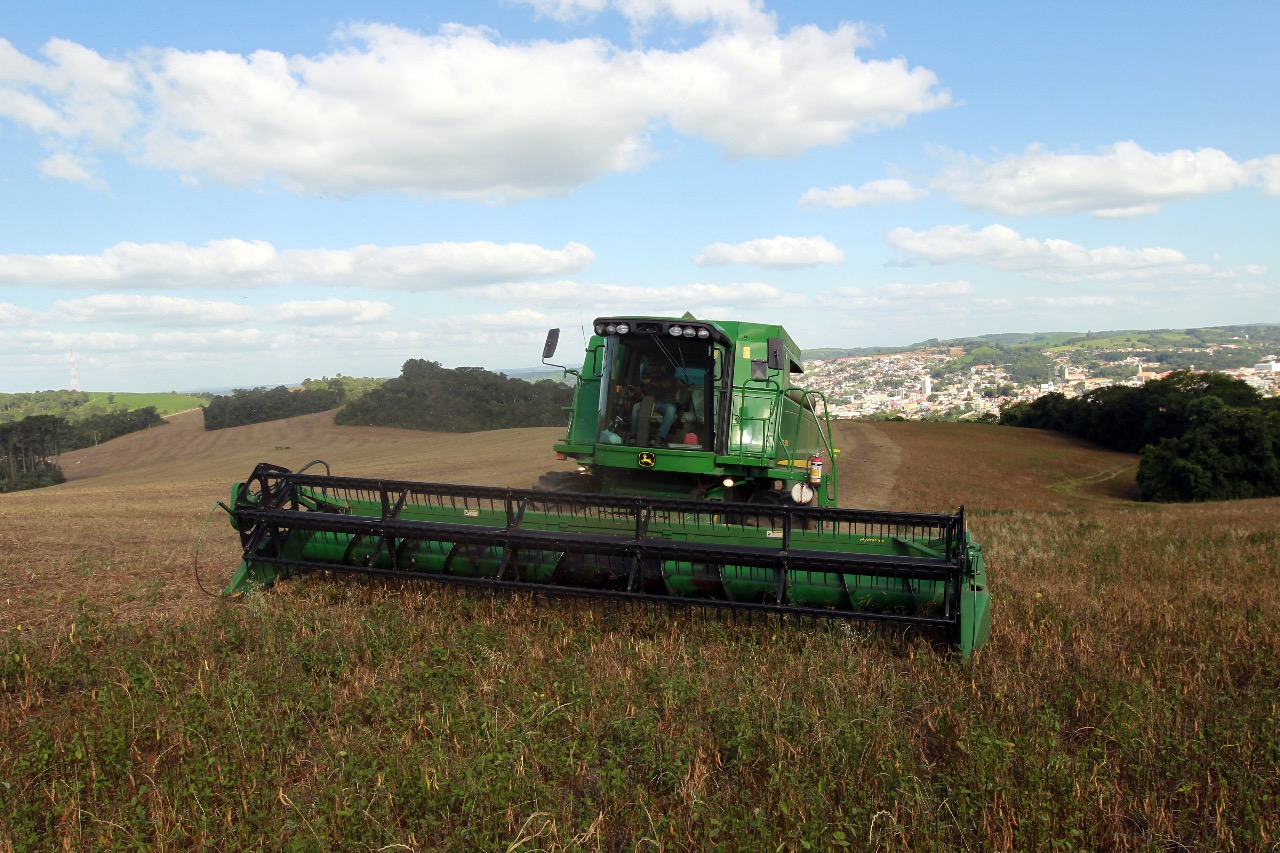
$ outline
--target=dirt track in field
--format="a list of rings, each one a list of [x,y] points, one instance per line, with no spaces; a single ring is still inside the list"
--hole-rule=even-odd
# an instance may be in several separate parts
[[[900,445],[870,422],[836,421],[833,428],[834,444],[841,452],[839,464],[840,506],[872,509],[891,509],[892,497],[902,453]]]

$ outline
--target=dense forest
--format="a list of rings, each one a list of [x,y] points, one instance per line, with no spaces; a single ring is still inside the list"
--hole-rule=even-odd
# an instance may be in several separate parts
[[[0,492],[17,491],[65,482],[62,471],[53,459],[59,453],[59,432],[66,424],[66,419],[53,415],[35,415],[19,421],[0,424],[0,448],[3,463],[0,467]]]
[[[123,435],[166,423],[153,406],[137,410],[95,414],[73,420],[56,415],[33,415],[19,421],[0,423],[0,492],[15,491],[60,483],[65,479],[55,459],[60,453],[96,445]]]
[[[449,432],[468,432],[507,428],[564,425],[567,418],[565,409],[572,401],[572,388],[550,379],[532,383],[496,374],[478,367],[443,368],[439,363],[417,359],[405,362],[400,377],[386,381],[382,386],[347,404],[337,414],[336,423],[345,425],[382,426]]]
[[[229,395],[215,396],[204,409],[205,430],[214,430],[281,419],[333,409],[341,405],[346,398],[346,391],[341,381],[336,379],[319,382],[309,380],[311,386],[294,390],[282,385],[274,388],[236,389]]]
[[[1138,387],[1108,386],[1073,399],[1054,392],[1032,401],[1004,406],[1000,419],[1002,424],[1059,431],[1121,451],[1142,453],[1137,477],[1141,500],[1176,501],[1222,500],[1280,495],[1280,398],[1263,398],[1245,382],[1220,374],[1179,372]]]

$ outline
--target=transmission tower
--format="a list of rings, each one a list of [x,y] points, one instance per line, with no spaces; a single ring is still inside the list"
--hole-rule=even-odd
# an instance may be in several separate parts
[[[75,361],[74,348],[70,349],[70,367],[71,389],[74,393],[79,391],[77,373]]]

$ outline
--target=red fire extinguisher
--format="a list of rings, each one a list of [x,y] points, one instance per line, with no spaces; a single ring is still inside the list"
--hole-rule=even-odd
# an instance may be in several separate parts
[[[821,484],[823,464],[822,458],[820,454],[815,454],[809,458],[808,471],[808,479],[810,484],[816,486]]]

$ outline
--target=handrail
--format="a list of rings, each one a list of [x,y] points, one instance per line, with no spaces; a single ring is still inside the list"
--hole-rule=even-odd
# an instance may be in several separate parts
[[[782,394],[789,397],[788,391],[795,390],[800,391],[800,400],[790,399],[798,405],[800,412],[790,439],[785,445],[786,464],[794,469],[797,462],[796,452],[800,439],[800,432],[805,421],[804,412],[809,410],[813,415],[812,422],[818,435],[820,452],[824,452],[831,463],[830,475],[824,478],[828,488],[827,497],[832,501],[838,493],[837,469],[834,450],[832,442],[829,406],[824,394],[818,391],[801,388],[792,388]],[[817,405],[811,402],[815,399],[820,400],[823,413],[819,414]]]

